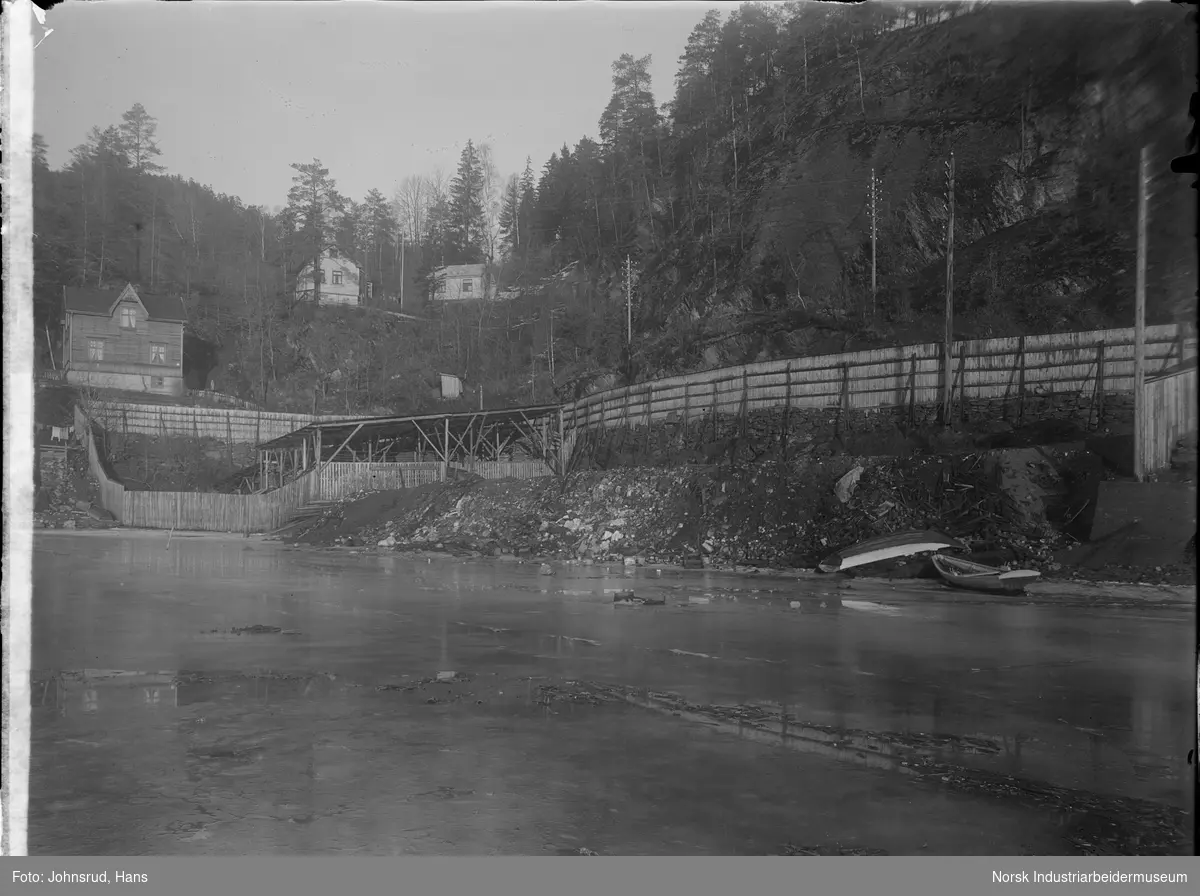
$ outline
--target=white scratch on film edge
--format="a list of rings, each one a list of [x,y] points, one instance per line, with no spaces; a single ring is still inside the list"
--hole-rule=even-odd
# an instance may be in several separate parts
[[[30,0],[9,0],[0,24],[4,53],[0,101],[3,111],[3,387],[3,578],[0,595],[3,617],[3,751],[0,755],[0,854],[26,856],[30,741],[31,577],[32,561],[33,443],[32,160],[33,105],[33,6]]]

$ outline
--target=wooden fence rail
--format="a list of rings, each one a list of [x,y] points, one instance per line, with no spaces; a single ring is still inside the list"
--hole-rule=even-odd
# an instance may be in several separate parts
[[[127,489],[108,468],[102,446],[96,443],[103,430],[75,407],[75,430],[87,446],[90,472],[99,485],[101,505],[125,527],[249,533],[274,531],[285,523],[304,505],[314,500],[340,500],[362,491],[409,488],[440,480],[441,464],[424,462],[394,463],[331,463],[299,477],[278,489],[251,495],[216,493],[152,491]],[[485,478],[529,478],[551,475],[550,467],[540,461],[475,463],[472,470]]]
[[[1143,406],[1142,425],[1135,437],[1140,440],[1142,469],[1139,474],[1155,474],[1169,467],[1173,451],[1179,439],[1197,431],[1197,368],[1193,366],[1188,369],[1177,371],[1146,381],[1143,388]]]
[[[941,401],[943,364],[939,342],[851,353],[778,360],[672,377],[596,393],[564,406],[565,423],[573,430],[648,423],[670,417],[694,418],[710,414],[747,412],[779,406],[861,409],[934,404]],[[953,401],[1092,392],[1123,393],[1133,390],[1133,328],[1102,331],[962,341],[953,344]],[[1184,346],[1178,326],[1170,324],[1146,328],[1146,362],[1151,373],[1179,362]]]
[[[108,431],[159,436],[163,435],[215,439],[236,444],[257,444],[280,437],[315,422],[353,419],[342,416],[321,416],[261,411],[239,408],[207,407],[187,407],[168,405],[142,404],[97,400],[89,403],[87,413]]]

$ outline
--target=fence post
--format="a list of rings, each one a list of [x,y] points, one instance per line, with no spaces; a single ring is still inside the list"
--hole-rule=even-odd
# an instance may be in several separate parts
[[[718,384],[715,378],[712,383],[712,401],[711,414],[713,434],[713,439],[716,440],[718,430],[717,425]]]
[[[782,458],[786,463],[788,451],[790,434],[791,379],[790,360],[785,366],[785,397],[781,433],[781,450]]]
[[[917,358],[915,353],[910,358],[910,368],[908,398],[908,421],[910,426],[915,425],[916,385],[916,376]]]
[[[850,363],[845,363],[841,365],[843,374],[841,393],[841,424],[844,431],[849,429],[850,399],[849,372]]]
[[[744,366],[742,372],[742,395],[740,411],[741,421],[741,435],[744,436],[748,433],[748,418],[749,414],[748,395],[748,373]]]
[[[1023,334],[1019,339],[1018,358],[1019,370],[1018,393],[1019,408],[1018,425],[1023,425],[1025,406],[1025,396],[1026,338]]]
[[[967,343],[965,341],[961,344],[957,377],[959,394],[960,409],[960,418],[965,420],[966,416],[965,404],[966,400],[965,391],[965,379],[966,347]],[[953,397],[954,393],[952,386],[950,408],[953,412],[954,402]]]

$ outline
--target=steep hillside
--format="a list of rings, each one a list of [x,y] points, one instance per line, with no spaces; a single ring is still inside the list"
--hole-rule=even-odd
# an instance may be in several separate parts
[[[1169,173],[1169,160],[1184,150],[1194,30],[1181,11],[1163,4],[992,4],[946,21],[858,37],[853,10],[833,14],[824,27],[844,39],[818,56],[804,30],[791,33],[781,53],[783,71],[739,147],[738,189],[730,209],[707,233],[674,232],[666,250],[648,258],[639,292],[654,330],[639,350],[646,370],[681,369],[859,344],[938,338],[946,293],[947,160],[955,158],[955,332],[965,337],[1124,325],[1133,321],[1138,150],[1151,146],[1152,193],[1149,235],[1148,316],[1154,322],[1193,314],[1196,268],[1192,242],[1194,196],[1186,179]],[[869,186],[873,169],[878,180],[878,290],[872,314]],[[811,325],[813,312],[842,331]]]
[[[64,285],[119,286],[126,280],[185,297],[189,316],[184,368],[191,386],[211,385],[272,407],[335,413],[419,410],[438,402],[438,373],[454,373],[468,383],[461,403],[497,405],[562,398],[632,380],[763,359],[941,339],[946,285],[949,159],[954,155],[954,296],[956,336],[981,337],[1130,325],[1133,317],[1139,151],[1150,150],[1148,323],[1195,318],[1194,193],[1168,162],[1185,151],[1188,99],[1194,84],[1194,22],[1174,3],[745,3],[729,13],[698,14],[666,105],[650,91],[650,58],[622,55],[612,66],[612,99],[600,113],[597,141],[586,137],[502,184],[486,150],[468,143],[454,179],[399,172],[393,200],[373,189],[358,203],[337,195],[335,176],[316,160],[297,166],[287,206],[272,214],[182,177],[159,173],[153,116],[137,103],[116,126],[94,129],[61,171],[50,171],[40,138],[35,149],[35,305],[39,353],[53,352]],[[369,308],[350,312],[316,310],[294,300],[294,275],[321,245],[360,260],[374,286]],[[445,308],[424,301],[434,265],[500,259],[504,301]],[[871,290],[872,176],[876,181],[876,291]],[[481,216],[500,201],[499,245]],[[627,337],[626,283],[632,283],[632,341]]]

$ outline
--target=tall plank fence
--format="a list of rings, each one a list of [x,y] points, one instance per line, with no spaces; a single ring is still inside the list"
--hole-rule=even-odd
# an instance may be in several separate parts
[[[88,403],[88,415],[111,433],[180,436],[195,438],[211,438],[234,444],[257,444],[286,435],[312,423],[356,418],[341,416],[323,416],[261,411],[241,408],[189,407],[94,400]]]
[[[938,404],[942,399],[943,346],[939,342],[867,351],[770,361],[667,378],[596,393],[564,406],[565,423],[571,431],[650,423],[669,418],[690,419],[708,414],[743,413],[774,407],[842,407],[848,410]],[[953,344],[953,398],[955,402],[1068,394],[1132,393],[1134,328],[1101,331],[962,341]],[[1145,354],[1148,376],[1178,362],[1184,349],[1181,331],[1174,323],[1145,328]]]
[[[140,491],[125,488],[108,466],[101,447],[97,443],[100,432],[77,407],[75,411],[76,429],[88,450],[89,470],[99,485],[101,505],[123,525],[138,528],[176,529],[224,532],[268,532],[280,527],[292,517],[298,509],[313,499],[315,488],[315,475],[309,474],[273,491],[250,495],[212,493]]]
[[[1198,370],[1194,364],[1187,369],[1177,370],[1146,381],[1143,387],[1143,404],[1142,425],[1135,437],[1140,441],[1141,474],[1155,474],[1169,467],[1175,447],[1179,439],[1198,430],[1197,395]]]
[[[138,528],[250,533],[272,531],[284,525],[300,508],[313,501],[340,500],[363,491],[410,488],[440,480],[441,464],[434,462],[382,463],[329,463],[271,491],[247,495],[239,494],[133,490],[125,488],[108,464],[100,439],[105,431],[75,407],[75,429],[87,448],[90,472],[99,485],[101,505],[123,525]],[[538,461],[524,462],[484,462],[474,464],[470,471],[486,478],[533,478],[551,474],[548,465]]]

